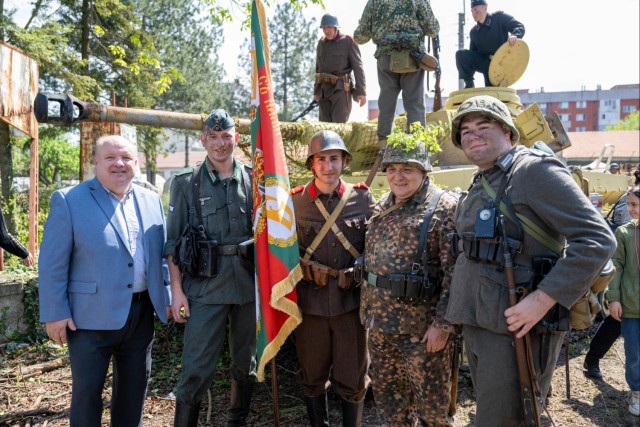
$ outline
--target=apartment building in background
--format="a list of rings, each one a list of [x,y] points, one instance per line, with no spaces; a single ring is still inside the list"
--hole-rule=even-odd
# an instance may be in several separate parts
[[[617,85],[605,91],[599,86],[594,90],[588,90],[557,92],[546,92],[541,88],[535,92],[531,92],[527,89],[516,90],[524,109],[536,102],[544,114],[553,111],[558,113],[566,131],[571,132],[604,131],[608,125],[617,123],[631,113],[640,109],[640,84],[627,84],[623,85]],[[372,120],[378,117],[379,110],[377,100],[370,100],[368,104],[369,110],[368,119]],[[426,112],[433,111],[433,98],[425,95]],[[396,115],[402,114],[404,110],[401,99],[399,99],[396,108]],[[443,105],[447,98],[443,96]]]

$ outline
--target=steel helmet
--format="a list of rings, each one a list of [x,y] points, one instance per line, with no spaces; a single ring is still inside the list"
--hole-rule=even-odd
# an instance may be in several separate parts
[[[408,149],[403,145],[399,144],[394,146],[390,144],[387,145],[381,164],[382,171],[386,171],[387,167],[391,164],[396,163],[412,165],[425,172],[429,172],[433,170],[429,160],[429,154],[424,143],[418,143],[416,147]]]
[[[511,140],[513,145],[519,140],[520,135],[514,124],[512,117],[507,107],[504,103],[493,97],[485,95],[471,97],[460,105],[452,122],[452,142],[456,147],[461,148],[461,144],[460,125],[463,118],[470,114],[478,113],[486,115],[508,126],[511,132]]]
[[[336,27],[336,28],[340,26],[337,17],[334,15],[330,14],[326,14],[321,17],[320,28],[325,27]]]
[[[310,171],[311,167],[311,161],[314,155],[320,152],[331,150],[342,150],[344,153],[348,163],[351,159],[351,155],[347,149],[340,135],[333,131],[329,130],[324,130],[316,133],[312,136],[308,146],[308,151],[305,165]]]

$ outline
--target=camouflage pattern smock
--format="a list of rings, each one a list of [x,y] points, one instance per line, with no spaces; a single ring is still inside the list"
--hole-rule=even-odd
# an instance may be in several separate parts
[[[418,49],[425,52],[424,36],[435,37],[439,32],[439,24],[433,13],[428,0],[411,1],[407,0],[369,0],[364,9],[358,26],[354,33],[354,38],[358,44],[363,44],[371,40],[378,46],[374,55],[376,59],[384,54],[389,54],[394,48],[395,41],[401,40],[413,40],[407,48]]]

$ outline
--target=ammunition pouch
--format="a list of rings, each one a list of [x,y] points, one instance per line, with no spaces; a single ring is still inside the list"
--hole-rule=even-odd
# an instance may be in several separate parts
[[[306,261],[302,260],[300,264],[303,271],[303,278],[304,280],[313,282],[316,286],[322,287],[326,286],[329,282],[330,277],[337,278],[340,276],[340,271],[314,261]]]
[[[462,248],[468,259],[485,264],[500,265],[504,264],[504,259],[501,238],[477,238],[474,232],[463,232]],[[523,244],[519,241],[514,239],[508,238],[507,243],[511,253],[519,253]]]
[[[430,281],[422,275],[414,274],[391,274],[388,276],[378,276],[368,272],[368,282],[370,285],[391,290],[390,296],[399,299],[407,299],[411,301],[416,300],[431,300],[437,293],[435,283]]]
[[[217,276],[218,270],[218,241],[214,240],[201,240],[196,242],[196,246],[197,250],[196,255],[196,270],[194,276],[198,277],[211,278]]]
[[[238,252],[241,257],[250,263],[251,266],[255,268],[255,243],[253,238],[238,244]]]
[[[354,267],[339,270],[338,279],[338,284],[339,288],[346,290],[350,289],[355,286],[354,275]]]
[[[362,281],[366,279],[366,273],[364,269],[364,254],[362,254],[357,258],[354,263],[354,271],[353,278],[356,283],[356,287],[360,285]]]
[[[566,308],[556,303],[534,327],[534,331],[539,333],[554,332],[565,332],[570,330],[571,326],[569,312]],[[558,259],[549,257],[532,257],[532,267],[534,274],[529,287],[530,292],[536,290],[538,285],[551,270]]]
[[[343,81],[343,87],[346,92],[351,92],[351,80],[349,74],[338,75],[334,75],[329,73],[316,73],[315,78],[315,83],[328,83],[334,85],[339,81]]]

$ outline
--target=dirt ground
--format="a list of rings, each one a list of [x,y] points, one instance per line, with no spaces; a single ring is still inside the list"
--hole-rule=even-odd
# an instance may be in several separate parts
[[[49,342],[34,344],[11,342],[0,346],[0,426],[40,426],[59,427],[68,425],[68,414],[71,392],[71,376],[64,349],[58,349]],[[613,348],[601,362],[604,380],[596,381],[586,378],[582,366],[591,336],[595,331],[595,326],[588,331],[572,334],[569,343],[571,398],[567,399],[566,392],[564,353],[560,356],[553,381],[553,391],[548,408],[551,417],[557,426],[640,426],[640,419],[628,414],[626,399],[628,387],[624,378],[624,353],[622,339],[618,340]],[[176,325],[158,330],[154,352],[154,364],[145,409],[143,425],[149,427],[166,427],[172,425],[174,408],[173,393],[180,370],[180,330]],[[301,391],[292,376],[297,368],[293,346],[288,342],[277,357],[279,426],[307,426],[306,411]],[[200,420],[200,426],[224,426],[228,406],[229,382],[226,367],[228,360],[223,359],[219,364],[219,370],[209,394],[203,403]],[[252,426],[275,426],[271,383],[267,381],[256,385],[251,415],[247,423]],[[472,426],[475,412],[474,394],[468,374],[461,372],[455,426]],[[365,407],[363,426],[372,427],[386,426],[379,416],[369,392]],[[329,392],[331,425],[340,425],[340,401]],[[30,367],[56,360],[63,366],[44,372],[29,373]],[[108,378],[104,395],[105,409],[102,426],[109,426],[110,378]],[[543,415],[543,426],[551,426],[548,416]]]

